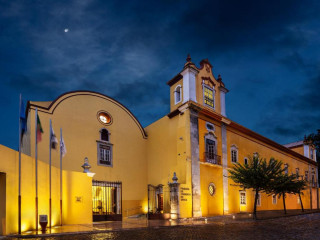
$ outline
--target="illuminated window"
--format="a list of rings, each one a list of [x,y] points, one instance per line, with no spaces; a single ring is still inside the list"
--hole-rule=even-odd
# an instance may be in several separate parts
[[[210,107],[214,108],[214,90],[208,87],[209,86],[204,86],[204,90],[202,91],[204,91],[203,96],[204,94],[204,104]]]
[[[104,111],[100,111],[99,113],[98,111],[97,117],[100,123],[102,123],[104,125],[110,125],[112,123],[112,119],[110,115],[106,112]]]
[[[212,196],[215,194],[216,188],[215,190],[215,185],[212,183],[210,183],[208,187],[209,194]]]
[[[240,204],[242,205],[246,205],[246,192],[242,191],[240,193]]]
[[[277,197],[274,193],[274,195],[272,195],[272,204],[276,205],[277,203]]]
[[[178,85],[175,89],[174,94],[175,104],[179,103],[180,101],[181,103],[181,89],[182,89],[180,85]]]

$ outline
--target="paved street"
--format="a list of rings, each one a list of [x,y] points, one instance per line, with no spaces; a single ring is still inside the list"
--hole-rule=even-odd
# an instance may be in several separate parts
[[[150,228],[130,230],[116,231],[106,233],[67,235],[63,235],[44,238],[30,238],[34,240],[46,239],[51,240],[93,240],[116,239],[213,239],[217,240],[221,239],[225,240],[258,239],[268,240],[273,239],[320,239],[320,232],[319,228],[320,224],[320,213],[312,214],[274,219],[254,221],[230,221],[210,222],[209,224],[185,226],[167,227]],[[10,238],[10,240],[16,240],[16,238]]]

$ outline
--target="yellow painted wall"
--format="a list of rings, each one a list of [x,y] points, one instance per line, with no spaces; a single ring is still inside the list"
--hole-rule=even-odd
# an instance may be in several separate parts
[[[65,224],[76,224],[92,223],[92,218],[91,189],[92,179],[85,174],[71,171],[63,171],[63,222]],[[6,174],[6,224],[4,234],[18,233],[18,152],[1,145],[0,146],[0,160],[1,162],[0,171]],[[22,231],[35,229],[35,160],[32,158],[23,154],[22,157],[22,182],[21,190],[22,206]],[[38,163],[38,188],[39,210],[39,214],[49,214],[49,165],[39,160]],[[52,166],[52,226],[56,225],[60,223],[60,198],[59,169]],[[79,204],[74,204],[75,196],[81,196],[83,202]]]
[[[304,146],[303,145],[301,146],[296,147],[292,148],[289,148],[292,150],[299,153],[299,154],[304,155]]]
[[[148,170],[148,184],[156,185],[161,184],[167,186],[168,182],[172,182],[173,173],[176,172],[179,182],[183,188],[190,188],[191,192],[191,178],[190,143],[190,116],[187,110],[183,114],[173,117],[175,118],[170,119],[166,116],[150,125],[146,129],[148,137],[147,146]],[[184,218],[192,216],[191,208],[192,206],[191,198],[186,201],[181,201],[181,195],[180,197],[180,217]],[[169,194],[164,193],[164,203],[166,207],[163,212],[167,212],[170,210],[168,207]]]
[[[299,174],[304,176],[305,171],[308,171],[309,167],[308,163],[298,159],[295,157],[269,146],[231,128],[228,128],[227,135],[228,159],[228,166],[232,167],[234,163],[231,162],[231,146],[235,144],[238,148],[238,160],[242,165],[244,162],[244,158],[249,155],[253,156],[253,153],[258,152],[260,156],[268,160],[272,157],[283,162],[289,165],[289,174],[296,173],[296,168],[299,168]],[[237,187],[229,187],[229,209],[230,213],[238,212],[240,199],[239,190]],[[278,201],[276,205],[272,205],[272,197],[262,193],[262,201],[261,205],[256,209],[260,210],[264,210],[283,209],[282,200]],[[287,209],[299,209],[300,205],[297,201],[297,196],[291,195],[293,196],[288,195],[286,201]],[[309,190],[305,190],[302,199],[305,208],[310,208],[310,200],[309,196],[310,194]],[[248,212],[253,210],[254,193],[249,194],[247,189],[247,197],[251,198],[248,202]],[[233,181],[229,178],[229,186],[234,185]],[[249,204],[250,201],[253,204]]]
[[[211,164],[203,163],[200,165],[201,185],[201,204],[202,216],[207,217],[205,216],[223,215],[223,183],[222,168],[223,167]],[[210,195],[208,189],[210,183],[213,183],[215,185],[216,191],[213,196]]]
[[[143,131],[132,114],[117,102],[103,95],[84,91],[82,92],[69,93],[63,96],[56,101],[49,110],[38,109],[39,115],[44,132],[42,136],[42,140],[38,145],[38,155],[40,159],[47,163],[49,158],[49,119],[51,119],[54,131],[58,139],[60,139],[60,128],[63,128],[63,135],[67,151],[63,168],[67,170],[82,172],[81,166],[84,162],[84,158],[88,157],[92,172],[96,173],[93,179],[103,181],[122,181],[122,209],[124,213],[128,209],[137,208],[147,205],[147,175],[146,138],[143,134]],[[109,140],[113,146],[113,167],[98,165],[97,140],[100,140],[100,129],[105,128],[110,132]],[[103,110],[107,112],[112,116],[113,121],[111,125],[105,126],[98,121],[97,116],[97,112]],[[31,153],[34,157],[34,118],[35,112],[34,107],[29,111],[31,140]],[[59,151],[52,151],[52,162],[54,166],[59,166]],[[140,208],[138,212],[142,213],[144,208]]]

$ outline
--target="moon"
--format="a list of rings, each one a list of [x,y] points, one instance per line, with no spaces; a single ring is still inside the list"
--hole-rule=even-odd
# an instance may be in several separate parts
[[[69,30],[70,29],[66,28],[64,30],[65,33],[69,32]]]

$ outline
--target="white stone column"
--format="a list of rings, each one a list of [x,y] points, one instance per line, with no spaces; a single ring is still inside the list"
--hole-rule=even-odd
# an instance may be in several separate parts
[[[190,67],[186,67],[181,73],[181,74],[183,77],[183,103],[188,101],[191,100],[195,102],[197,102],[196,97],[196,76],[198,72],[196,69]]]
[[[201,197],[200,176],[200,172],[199,151],[199,143],[198,122],[198,113],[190,108],[190,139],[191,147],[190,145],[191,151],[191,163],[192,197],[192,207],[193,217],[200,217],[202,216],[201,205]]]
[[[223,87],[219,87],[220,93],[220,103],[221,115],[226,117],[226,108],[225,99],[225,95],[228,91],[227,89]]]
[[[310,154],[309,156],[310,152],[309,145],[305,144],[304,145],[304,156],[309,158]]]
[[[224,124],[223,123],[221,127],[222,135],[222,156],[223,178],[223,202],[224,200],[223,209],[223,214],[227,214],[229,212],[228,189],[228,169],[227,171],[228,166],[228,162],[227,153],[228,153],[227,148],[227,134],[226,125]]]

